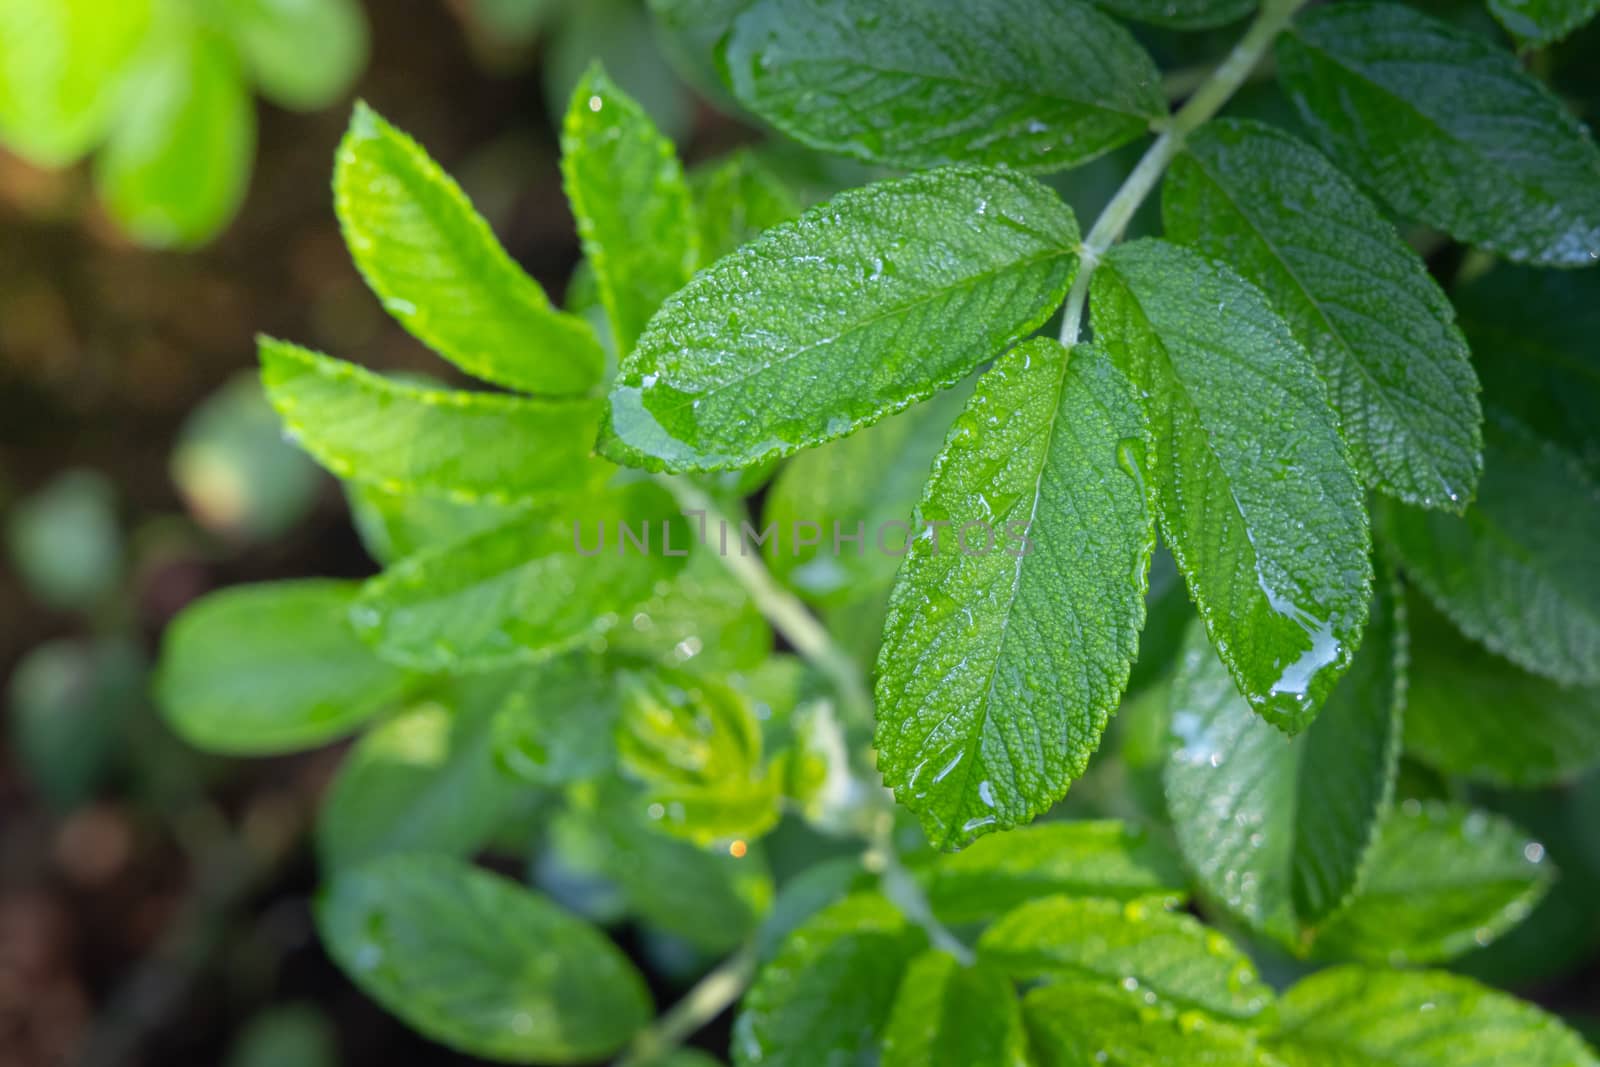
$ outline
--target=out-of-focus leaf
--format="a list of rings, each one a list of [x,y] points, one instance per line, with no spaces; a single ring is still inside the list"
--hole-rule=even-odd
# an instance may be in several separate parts
[[[329,106],[345,93],[365,65],[368,51],[368,31],[364,15],[357,0],[222,0],[219,12],[224,27],[235,42],[257,87],[264,96],[281,106],[301,110],[313,110]]]

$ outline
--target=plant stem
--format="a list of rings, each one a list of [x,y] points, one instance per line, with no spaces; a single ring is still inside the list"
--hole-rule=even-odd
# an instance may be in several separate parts
[[[1269,47],[1305,0],[1267,0],[1246,32],[1224,60],[1194,90],[1182,107],[1159,127],[1159,135],[1099,215],[1079,249],[1079,270],[1066,300],[1060,340],[1069,348],[1079,340],[1090,280],[1106,251],[1121,237],[1129,222],[1180,150],[1188,134],[1215,115],[1238,90],[1268,54]]]
[[[754,942],[749,941],[705,976],[664,1014],[634,1038],[626,1053],[615,1062],[614,1067],[643,1067],[680,1045],[691,1035],[734,1003],[742,994],[752,980],[758,963]]]
[[[760,611],[797,652],[813,664],[836,688],[847,717],[859,722],[870,722],[871,700],[855,663],[832,638],[804,604],[777,583],[758,556],[746,555],[742,538],[736,551],[720,553],[722,563],[750,594]],[[707,529],[714,524],[732,524],[731,520],[701,488],[683,476],[662,476],[657,479],[670,490],[686,512],[702,514]]]

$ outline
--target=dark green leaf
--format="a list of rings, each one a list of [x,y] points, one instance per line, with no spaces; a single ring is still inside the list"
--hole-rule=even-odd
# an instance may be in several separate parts
[[[739,101],[788,134],[813,147],[908,169],[964,161],[1046,171],[1082,163],[1139,136],[1167,112],[1156,67],[1129,33],[1091,7],[1075,0],[995,0],[974,6],[954,0],[911,0],[868,6],[848,0],[757,0],[738,17],[724,55],[724,66]]]
[[[602,658],[585,650],[516,671],[520,682],[511,688],[496,713],[493,728],[496,761],[506,773],[535,785],[559,785],[600,777],[615,767],[616,753],[613,734],[620,707],[613,672]]]
[[[1224,25],[1238,20],[1251,13],[1257,6],[1256,0],[1092,0],[1096,5],[1113,14],[1125,19],[1181,30],[1203,29]]]
[[[388,492],[448,496],[457,502],[511,503],[596,486],[610,476],[611,465],[593,459],[590,444],[600,416],[600,403],[592,400],[538,400],[495,394],[431,389],[392,382],[356,366],[285,343],[263,338],[260,345],[263,382],[287,429],[312,456],[339,477],[374,484]]]
[[[1272,993],[1243,953],[1219,933],[1209,930],[1191,916],[1171,913],[1147,902],[1056,896],[1039,899],[1015,909],[988,929],[979,940],[978,957],[1021,979],[1050,978],[1101,979],[1120,983],[1127,990],[1140,990],[1147,1005],[1164,1002],[1175,1007],[1196,1009],[1222,1018],[1247,1019],[1258,1015],[1271,1003]]]
[[[406,674],[376,658],[349,627],[348,612],[358,590],[357,584],[319,579],[236,587],[212,594],[191,605],[167,630],[155,693],[170,726],[188,742],[206,750],[238,754],[268,754],[317,746],[345,734],[402,696],[407,684]]]
[[[1521,69],[1513,56],[1476,33],[1457,28],[1401,4],[1359,0],[1311,9],[1278,41],[1277,52],[1282,81],[1327,154],[1382,196],[1400,214],[1517,261],[1553,266],[1587,266],[1600,257],[1600,156],[1587,130],[1545,87]]]
[[[1227,267],[1210,263],[1191,250],[1153,239],[1115,246],[1094,278],[1092,300],[1096,337],[1138,387],[1157,443],[1153,466],[1163,537],[1185,575],[1213,643],[1252,708],[1288,733],[1304,729],[1349,663],[1366,620],[1372,577],[1366,509],[1324,388],[1305,352],[1259,291]]]
[[[946,523],[943,541],[918,535],[898,576],[878,665],[877,765],[899,801],[918,813],[935,847],[961,846],[983,833],[1023,824],[1055,804],[1082,772],[1122,694],[1137,645],[1155,528],[1143,471],[1151,442],[1131,386],[1103,355],[1086,345],[1069,352],[1053,340],[1039,339],[1010,350],[985,374],[937,460],[920,508],[923,524]]]
[[[1502,26],[1525,47],[1537,47],[1550,44],[1565,37],[1591,19],[1600,11],[1600,4],[1593,0],[1489,0],[1488,7]]]
[[[619,90],[596,64],[575,88],[561,133],[563,178],[586,256],[596,275],[601,301],[611,322],[617,353],[628,353],[660,303],[688,281],[699,260],[698,237],[687,184],[674,150],[635,101]]]
[[[883,1036],[882,1067],[1027,1067],[1027,1040],[1014,988],[1005,975],[984,965],[966,965],[943,951],[930,950],[915,958],[907,968]]]
[[[425,1036],[468,1054],[519,1063],[584,1063],[601,1059],[621,1048],[651,1017],[650,993],[630,961],[599,932],[518,883],[441,856],[391,856],[337,875],[317,900],[316,917],[324,944],[339,966],[362,990]]]
[[[957,166],[851,190],[768,232],[701,273],[667,302],[621,367],[601,448],[606,454],[634,464],[677,470],[715,470],[749,465],[846,435],[953,384],[1038,326],[1055,309],[1072,278],[1078,234],[1074,218],[1053,192],[1020,174]]]
[[[1191,1012],[1178,1013],[1165,1006],[1144,1003],[1137,990],[1122,992],[1112,988],[1079,982],[1048,984],[1029,992],[1022,1005],[1038,1067],[1166,1067],[1180,1063],[1186,1067],[1272,1067],[1257,1050],[1251,1034]]]
[[[1460,512],[1473,496],[1481,466],[1481,416],[1474,373],[1450,303],[1422,262],[1361,192],[1318,153],[1293,137],[1260,123],[1223,121],[1207,123],[1187,140],[1163,184],[1162,212],[1167,235],[1237,269],[1268,296],[1326,379],[1356,466],[1370,485],[1414,504]]]
[[[548,394],[583,394],[598,384],[605,367],[605,355],[587,322],[552,308],[543,290],[507,254],[454,181],[409,137],[362,103],[358,104],[336,158],[333,196],[346,243],[359,270],[390,313],[416,337],[468,373],[493,383],[526,392]]]

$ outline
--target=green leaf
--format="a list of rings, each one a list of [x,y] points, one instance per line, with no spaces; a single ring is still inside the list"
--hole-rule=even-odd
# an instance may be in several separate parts
[[[1600,684],[1600,569],[1594,566],[1595,545],[1600,544],[1600,489],[1572,456],[1491,408],[1486,426],[1485,468],[1476,503],[1461,517],[1425,512],[1384,501],[1373,512],[1383,542],[1401,562],[1408,577],[1466,634],[1526,669],[1572,686]]]
[[[1071,0],[1001,0],[973,6],[950,0],[909,0],[867,7],[849,0],[758,0],[739,15],[725,49],[724,67],[739,101],[789,135],[815,148],[908,169],[963,161],[1046,172],[1084,162],[1144,134],[1167,111],[1155,65],[1128,32],[1089,5]]]
[[[1441,962],[1488,943],[1525,918],[1548,889],[1552,874],[1542,846],[1502,817],[1436,802],[1425,803],[1412,799],[1388,813],[1369,856],[1358,893],[1321,931],[1316,944],[1320,955],[1393,964]]]
[[[1235,268],[1266,294],[1325,377],[1355,464],[1369,485],[1414,504],[1460,511],[1471,498],[1481,469],[1481,411],[1466,342],[1454,325],[1451,305],[1420,259],[1360,191],[1317,152],[1290,135],[1256,122],[1221,121],[1206,124],[1187,140],[1163,184],[1162,214],[1167,235]]]
[[[615,767],[616,751],[613,734],[620,709],[614,673],[602,658],[584,650],[515,671],[519,681],[508,693],[495,714],[493,733],[496,762],[506,773],[530,784],[552,786],[601,777]]]
[[[1142,992],[1144,1003],[1196,1009],[1225,1019],[1250,1019],[1271,1003],[1272,991],[1259,977],[1247,957],[1221,934],[1209,930],[1191,916],[1171,913],[1145,902],[1055,896],[1036,900],[1012,911],[984,932],[978,944],[978,957],[1021,980],[1044,978],[1104,979]]]
[[[699,266],[706,266],[731,253],[775,225],[792,220],[801,213],[800,203],[786,185],[748,150],[740,150],[711,164],[696,168],[687,175],[698,229]]]
[[[1445,773],[1488,784],[1513,788],[1548,787],[1600,763],[1600,686],[1565,688],[1527,672],[1471,643],[1418,598],[1409,604],[1412,666],[1408,682],[1404,745],[1408,754]]]
[[[1366,620],[1372,577],[1366,509],[1323,386],[1304,350],[1258,290],[1227,267],[1210,263],[1191,250],[1152,239],[1114,246],[1094,279],[1091,297],[1096,338],[1138,387],[1157,443],[1153,469],[1163,537],[1182,569],[1214,645],[1250,705],[1273,724],[1291,733],[1304,728],[1349,663]]]
[[[104,134],[124,102],[119,92],[127,65],[145,38],[152,22],[153,0],[9,0],[0,6],[0,141],[35,165],[51,168],[65,167],[85,155]]]
[[[385,566],[407,558],[425,549],[447,545],[504,524],[529,512],[527,505],[497,505],[484,502],[460,503],[444,497],[391,492],[372,484],[349,480],[342,484],[352,521],[364,547],[374,560]]]
[[[845,605],[868,590],[882,588],[885,593],[892,584],[913,532],[914,512],[951,425],[963,409],[972,392],[962,385],[840,440],[801,453],[785,463],[763,500],[762,528],[776,526],[775,536],[762,546],[767,569],[808,600],[823,605]],[[817,544],[801,544],[814,536]]]
[[[698,237],[688,186],[674,150],[635,101],[616,87],[598,65],[593,65],[577,85],[562,128],[562,172],[585,255],[594,270],[602,303],[611,323],[617,353],[630,353],[644,326],[666,298],[687,283],[699,260]]]
[[[734,670],[754,667],[766,659],[773,647],[772,630],[740,581],[734,577],[709,541],[691,548],[687,563],[671,580],[656,585],[654,595],[638,604],[629,626],[620,626],[607,637],[609,650],[620,656],[633,656],[673,666],[688,664],[701,671]]]
[[[207,596],[189,606],[167,629],[155,692],[168,724],[189,743],[210,751],[246,755],[263,755],[314,747],[344,735],[402,696],[409,682],[405,673],[377,659],[352,631],[347,616],[358,588],[356,583],[322,580],[300,580],[234,587]]]
[[[810,1067],[872,1063],[876,1060],[904,970],[926,946],[926,938],[885,899],[875,894],[855,894],[830,906],[797,928],[774,958],[764,966],[744,1000],[734,1026],[732,1057],[735,1067]]]
[[[1499,264],[1452,294],[1484,388],[1496,408],[1506,410],[1584,462],[1592,480],[1600,481],[1600,350],[1592,341],[1600,332],[1600,271],[1553,271]]]
[[[1594,17],[1600,10],[1600,3],[1595,0],[1488,0],[1489,10],[1505,29],[1515,37],[1523,48],[1542,47],[1564,38]]]
[[[409,137],[362,103],[358,104],[337,154],[334,181],[335,206],[352,259],[384,306],[408,331],[463,370],[486,381],[525,392],[556,395],[585,393],[600,383],[606,356],[586,321],[553,309],[542,288],[510,258],[454,181]]]
[[[617,947],[593,928],[517,883],[442,856],[391,856],[335,876],[316,902],[317,924],[326,948],[347,976],[366,993],[426,1037],[468,1054],[518,1063],[583,1063],[605,1058],[621,1048],[651,1017],[650,995],[641,976]]]
[[[1384,1067],[1593,1067],[1598,1061],[1582,1040],[1555,1018],[1529,1004],[1463,977],[1437,972],[1378,971],[1349,966],[1321,971],[1292,986],[1280,1001],[1279,1030],[1269,1038],[1273,1054],[1289,1067],[1330,1067],[1343,1064]]]
[[[273,102],[290,109],[315,110],[334,104],[349,88],[365,65],[368,52],[368,29],[360,7],[354,0],[222,0],[219,10],[223,25],[237,46],[260,92]]]
[[[635,465],[676,470],[713,470],[750,465],[848,434],[950,386],[1043,323],[1064,296],[1076,263],[1077,226],[1069,210],[1051,190],[1020,174],[956,166],[853,189],[772,230],[702,272],[666,303],[619,371],[601,451]]]
[[[944,541],[918,536],[898,577],[878,664],[876,749],[884,783],[919,816],[934,847],[961,846],[983,833],[1023,824],[1055,804],[1084,770],[1122,693],[1138,643],[1154,529],[1143,471],[1151,441],[1132,388],[1104,356],[1087,345],[1068,351],[1052,340],[1039,339],[1010,350],[980,379],[975,395],[952,430],[921,502],[922,523],[948,522]]]
[[[1123,899],[1160,897],[1181,900],[1188,880],[1174,851],[1144,830],[1116,821],[1045,821],[978,841],[959,853],[935,857],[921,873],[930,905],[939,917],[952,925],[987,921],[1031,900],[1056,894]]]
[[[1177,1063],[1189,1067],[1271,1067],[1256,1049],[1252,1034],[1205,1018],[1194,1012],[1177,1013],[1167,1007],[1145,1004],[1138,994],[1076,982],[1046,984],[1027,993],[1022,1005],[1037,1067],[1084,1067],[1091,1064],[1112,1067],[1165,1067]]]
[[[1028,1067],[1027,1040],[1015,992],[1004,974],[981,964],[968,966],[943,951],[930,950],[913,959],[908,966],[883,1035],[882,1067]]]
[[[563,505],[408,558],[367,582],[351,613],[358,632],[388,661],[428,670],[475,670],[543,659],[601,637],[681,568],[691,533],[664,489],[641,482],[608,493],[572,499]],[[622,536],[623,525],[650,546],[644,552]]]
[[[497,705],[492,701],[454,699],[448,705],[436,702],[421,703],[377,725],[357,742],[341,765],[318,812],[316,846],[324,872],[353,867],[383,855],[408,852],[429,852],[465,858],[491,839],[513,795],[515,784],[495,767],[491,726]]]
[[[1352,895],[1382,817],[1389,807],[1399,753],[1404,693],[1404,636],[1396,599],[1384,596],[1375,603],[1365,644],[1312,725],[1290,741],[1249,710],[1198,625],[1192,628],[1171,693],[1171,730],[1180,745],[1167,763],[1164,780],[1167,804],[1181,849],[1208,895],[1253,926],[1299,953],[1309,944],[1309,929]]]
[[[1401,4],[1359,0],[1305,11],[1276,45],[1281,81],[1326,152],[1373,189],[1399,214],[1515,260],[1550,266],[1586,266],[1600,254],[1600,155],[1585,128],[1547,88],[1521,69],[1515,58],[1478,34],[1457,28]]]
[[[229,43],[200,28],[185,26],[152,34],[153,44],[143,49],[119,89],[120,114],[95,165],[96,184],[111,216],[138,242],[154,247],[195,246],[211,238],[229,222],[244,198],[256,141],[255,110],[239,61]]]
[[[316,460],[341,478],[374,484],[388,492],[446,496],[459,503],[508,504],[596,486],[610,476],[611,465],[591,459],[590,442],[601,412],[599,403],[588,399],[540,400],[495,394],[432,389],[392,382],[357,366],[265,337],[260,343],[263,382],[287,429]]]
[[[1256,0],[1092,0],[1097,6],[1121,18],[1179,30],[1190,30],[1211,28],[1234,22],[1251,13],[1257,6]]]

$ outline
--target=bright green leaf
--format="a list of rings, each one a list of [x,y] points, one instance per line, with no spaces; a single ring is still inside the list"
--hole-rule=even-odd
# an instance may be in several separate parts
[[[952,430],[920,505],[922,523],[946,522],[942,541],[918,535],[898,576],[878,665],[876,746],[880,771],[900,802],[916,812],[935,847],[960,846],[982,833],[1023,824],[1052,806],[1083,771],[1123,690],[1137,645],[1155,528],[1143,471],[1151,442],[1132,388],[1104,356],[1086,345],[1069,352],[1054,341],[1041,339],[1018,346],[995,362]]]
[[[1191,250],[1153,239],[1115,246],[1094,278],[1091,298],[1096,339],[1138,387],[1157,443],[1153,467],[1163,537],[1184,573],[1213,643],[1252,708],[1289,733],[1304,729],[1349,663],[1365,623],[1372,579],[1366,509],[1324,388],[1305,352],[1259,291],[1227,267],[1210,263]]]
[[[223,0],[218,10],[226,30],[231,35],[262,94],[281,106],[299,110],[316,110],[331,105],[347,91],[365,64],[368,51],[368,30],[360,5],[352,0]]]
[[[754,112],[809,146],[908,169],[964,162],[1046,171],[1082,163],[1141,135],[1167,111],[1154,64],[1128,32],[1089,5],[1071,0],[998,0],[976,5],[950,0],[911,0],[868,6],[848,0],[758,0],[739,15],[722,59],[736,97]]]
[[[1481,415],[1474,373],[1450,304],[1421,261],[1364,195],[1320,154],[1292,136],[1260,123],[1223,121],[1206,124],[1185,142],[1163,185],[1162,213],[1167,235],[1235,268],[1267,295],[1326,379],[1356,466],[1370,485],[1414,504],[1459,512],[1472,497],[1481,467]]]
[[[1544,848],[1508,821],[1497,816],[1435,802],[1409,800],[1388,814],[1380,829],[1356,896],[1318,933],[1318,954],[1393,964],[1439,962],[1488,943],[1525,918],[1547,890],[1553,873],[1544,858]]]
[[[1545,86],[1523,71],[1513,55],[1476,33],[1454,27],[1403,4],[1359,0],[1315,8],[1301,15],[1276,46],[1281,80],[1327,154],[1382,196],[1399,214],[1520,262],[1554,266],[1586,266],[1600,254],[1600,154],[1586,129]]]
[[[763,662],[774,647],[772,630],[743,585],[734,577],[709,541],[691,548],[686,566],[666,583],[658,583],[651,597],[639,603],[629,624],[611,632],[607,639],[609,650],[618,655],[642,658],[671,666],[690,665],[701,671],[749,669]]]
[[[387,660],[429,670],[470,670],[539,660],[596,639],[634,613],[633,607],[651,595],[657,582],[671,578],[682,566],[691,533],[664,490],[649,484],[636,484],[606,494],[574,498],[563,505],[408,558],[367,582],[351,612],[358,631]],[[623,525],[651,547],[645,552],[621,535]]]
[[[265,337],[260,343],[263,382],[288,431],[316,460],[340,477],[373,484],[389,492],[447,496],[458,502],[507,504],[595,486],[609,477],[611,466],[591,458],[590,442],[600,415],[600,403],[589,400],[541,400],[496,394],[432,389],[392,382],[354,365]]]
[[[1279,1028],[1269,1039],[1272,1053],[1288,1067],[1505,1067],[1593,1067],[1599,1061],[1581,1039],[1558,1020],[1531,1005],[1462,977],[1436,972],[1378,971],[1351,966],[1324,970],[1292,986],[1280,1001]]]
[[[315,917],[325,945],[339,966],[362,990],[423,1035],[466,1053],[515,1063],[585,1063],[604,1058],[623,1047],[651,1016],[650,996],[642,978],[624,954],[602,934],[538,894],[504,878],[443,857],[397,855],[336,875],[318,899]]]
[[[1491,408],[1486,426],[1485,468],[1476,503],[1462,516],[1424,512],[1384,500],[1373,513],[1382,539],[1399,559],[1407,575],[1464,633],[1528,670],[1570,685],[1600,684],[1600,567],[1595,567],[1595,546],[1600,543],[1600,488],[1571,455]]]
[[[955,383],[1041,324],[1064,296],[1076,262],[1077,226],[1069,210],[1051,190],[1020,174],[956,166],[851,190],[773,229],[706,270],[667,302],[620,369],[601,451],[630,463],[676,470],[715,470],[748,465],[846,435]]]
[[[1022,1004],[1038,1067],[1169,1067],[1178,1063],[1188,1067],[1273,1067],[1257,1050],[1252,1034],[1190,1012],[1176,1013],[1166,1006],[1145,1004],[1136,989],[1127,991],[1079,982],[1052,983],[1030,991]]]
[[[189,606],[167,630],[155,693],[169,725],[189,743],[212,752],[261,755],[313,747],[342,736],[400,698],[408,685],[406,674],[376,658],[351,629],[347,615],[358,588],[356,583],[321,580],[303,580],[236,587],[211,594]]]
[[[530,393],[559,395],[585,393],[597,385],[605,368],[605,355],[588,323],[552,308],[543,290],[506,253],[454,181],[411,139],[363,104],[358,104],[336,158],[334,185],[335,206],[351,256],[372,289],[407,330],[464,371],[489,382]]]
[[[620,91],[597,65],[576,86],[562,129],[562,171],[585,254],[595,273],[601,299],[611,323],[617,353],[628,353],[661,303],[688,281],[699,260],[698,239],[688,186],[674,150],[635,101]]]
[[[714,163],[696,168],[687,175],[693,199],[698,230],[699,266],[706,266],[731,253],[769,228],[797,217],[801,211],[800,204],[787,186],[748,150],[740,150]]]
[[[1169,912],[1146,902],[1055,896],[1035,900],[1010,912],[981,935],[978,957],[1023,980],[1054,977],[1118,981],[1126,990],[1140,990],[1145,1003],[1196,1009],[1222,1018],[1247,1019],[1260,1014],[1271,1002],[1273,992],[1259,977],[1247,956],[1220,934],[1208,929],[1191,916]]]
[[[525,505],[498,505],[485,502],[461,503],[445,497],[387,491],[375,485],[348,480],[343,486],[352,521],[364,546],[375,561],[386,566],[411,556],[425,549],[447,545],[504,524],[531,510]]]
[[[943,951],[930,950],[915,958],[908,966],[884,1032],[881,1064],[886,1067],[1027,1067],[1027,1042],[1015,990],[1004,974],[981,964],[968,966]]]

